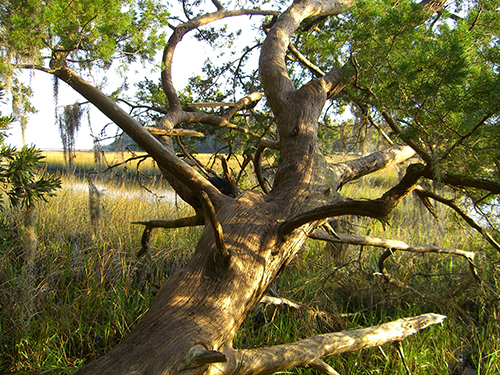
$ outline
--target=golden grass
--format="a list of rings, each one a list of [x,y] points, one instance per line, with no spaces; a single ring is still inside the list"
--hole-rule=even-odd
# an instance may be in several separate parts
[[[87,181],[72,177],[63,177],[63,187],[57,195],[39,206],[38,237],[40,254],[36,295],[37,313],[27,327],[18,322],[15,296],[23,263],[19,261],[22,252],[14,231],[7,236],[0,251],[0,294],[2,309],[0,315],[1,373],[69,373],[108,350],[129,331],[134,323],[148,308],[155,291],[154,284],[161,284],[191,256],[202,228],[155,230],[151,242],[151,260],[136,258],[143,227],[129,222],[152,219],[175,219],[193,214],[189,208],[166,197],[167,186],[160,180],[149,182],[148,187],[155,195],[146,192],[130,182],[111,180],[96,182],[102,194],[103,216],[103,240],[93,241],[89,212],[89,197]],[[235,343],[242,347],[257,347],[295,341],[314,334],[375,324],[392,319],[432,311],[450,316],[444,325],[429,329],[404,342],[405,353],[413,374],[440,375],[449,372],[449,367],[456,363],[457,349],[468,351],[470,365],[489,375],[500,373],[499,351],[500,335],[495,316],[500,309],[498,301],[491,298],[472,278],[465,260],[435,254],[417,255],[397,251],[386,263],[389,273],[409,286],[402,289],[386,284],[378,272],[377,261],[383,250],[371,247],[346,246],[340,254],[333,254],[322,242],[309,241],[301,253],[292,261],[274,285],[280,295],[312,306],[327,313],[331,320],[322,319],[319,315],[275,309],[258,325],[254,319],[247,319]],[[439,209],[440,223],[435,222],[411,194],[395,209],[390,225],[384,226],[370,219],[349,218],[350,226],[346,225],[345,231],[401,240],[413,244],[432,244],[482,253],[477,264],[484,267],[481,274],[491,283],[498,271],[486,267],[485,259],[493,256],[480,237],[469,230],[449,210]],[[392,346],[384,346],[383,351],[376,349],[334,357],[328,361],[339,373],[374,374],[404,373],[398,354]],[[398,170],[393,168],[346,185],[341,192],[344,196],[377,198],[397,181]],[[93,166],[93,152],[77,152],[75,160],[76,165]],[[64,163],[62,152],[45,152],[48,163]],[[107,153],[106,158],[117,163],[127,158],[120,153]],[[14,223],[18,214],[15,210],[7,210],[4,215]],[[206,164],[210,155],[197,155]],[[311,375],[310,369],[299,371]]]

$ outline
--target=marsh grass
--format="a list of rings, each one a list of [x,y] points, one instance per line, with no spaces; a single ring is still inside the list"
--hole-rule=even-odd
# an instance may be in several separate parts
[[[86,362],[101,356],[124,337],[147,310],[158,286],[186,262],[194,249],[201,229],[155,230],[151,242],[151,259],[137,259],[142,228],[129,222],[157,218],[176,218],[192,214],[187,207],[178,203],[160,178],[144,180],[151,194],[127,179],[118,179],[113,175],[104,177],[95,183],[102,195],[102,239],[94,237],[89,211],[89,194],[86,179],[64,176],[63,187],[57,196],[40,205],[37,225],[39,253],[35,266],[34,314],[27,319],[19,319],[20,304],[17,298],[21,284],[23,252],[18,236],[20,213],[13,209],[4,211],[0,255],[0,372],[8,374],[70,374]],[[322,333],[371,326],[402,317],[434,312],[449,316],[443,325],[431,327],[403,342],[407,364],[413,374],[462,374],[466,367],[477,369],[480,375],[500,373],[500,331],[498,327],[499,303],[489,290],[474,280],[465,261],[454,257],[431,254],[425,255],[397,252],[386,261],[387,271],[407,285],[404,289],[388,284],[378,272],[377,262],[383,250],[370,247],[345,246],[340,249],[333,249],[318,241],[309,241],[272,288],[278,295],[304,304],[308,309],[297,310],[260,305],[244,324],[236,339],[236,346],[248,348],[286,343]],[[438,209],[440,222],[434,221],[413,196],[408,196],[394,213],[389,226],[366,219],[351,218],[344,229],[351,232],[401,240],[413,244],[432,244],[479,252],[477,264],[485,282],[498,292],[498,271],[492,263],[499,256],[488,248],[479,236],[463,225],[450,210]],[[394,344],[332,357],[327,362],[341,374],[405,374],[403,363]],[[343,187],[342,194],[358,198],[376,198],[398,180],[398,169],[391,169]],[[296,369],[289,373],[316,373],[310,369]],[[93,159],[88,159],[86,169],[92,169]]]

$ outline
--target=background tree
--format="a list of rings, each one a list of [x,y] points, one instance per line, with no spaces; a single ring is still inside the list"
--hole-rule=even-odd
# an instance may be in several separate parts
[[[48,175],[42,172],[44,158],[39,150],[33,147],[24,146],[19,150],[4,144],[9,125],[15,120],[15,116],[4,116],[0,115],[0,194],[0,210],[2,214],[2,224],[6,224],[3,217],[4,203],[2,199],[4,194],[8,197],[11,205],[22,207],[22,217],[20,225],[20,232],[23,254],[19,254],[23,264],[21,279],[24,284],[17,297],[24,309],[18,318],[24,323],[28,323],[33,313],[32,299],[35,288],[34,283],[36,275],[34,265],[38,257],[37,250],[37,234],[36,230],[37,210],[37,203],[42,200],[46,201],[47,197],[53,196],[55,191],[61,186],[60,179],[53,175]],[[0,86],[0,99],[4,94],[4,87]]]
[[[56,118],[58,122],[61,139],[63,145],[64,155],[66,166],[69,172],[73,170],[73,163],[75,148],[76,136],[80,127],[83,113],[80,103],[75,103],[72,105],[63,106],[62,114]]]
[[[318,336],[295,343],[260,349],[233,349],[233,340],[242,323],[309,237],[325,238],[325,233],[317,230],[327,219],[347,215],[367,216],[386,222],[392,210],[413,190],[431,210],[430,198],[451,207],[484,236],[491,246],[500,249],[495,239],[477,224],[458,203],[423,188],[421,180],[449,185],[459,197],[469,197],[476,205],[490,203],[500,191],[494,161],[498,154],[498,16],[496,0],[447,5],[444,1],[403,2],[325,1],[296,0],[286,9],[261,10],[256,2],[226,6],[215,0],[207,4],[182,2],[182,15],[168,20],[163,8],[154,2],[74,1],[69,4],[54,0],[46,4],[9,2],[2,6],[2,27],[8,31],[2,52],[6,66],[37,69],[52,74],[75,89],[119,126],[153,157],[175,191],[195,210],[192,217],[160,222],[163,227],[206,225],[191,260],[159,289],[155,302],[127,338],[106,355],[82,369],[80,373],[162,374],[167,373],[271,373],[305,365],[332,375],[336,372],[319,359],[343,350],[354,350],[403,338],[421,328],[439,322],[443,317],[431,314],[361,331]],[[259,176],[262,191],[248,190],[234,198],[223,194],[196,170],[173,154],[170,136],[188,124],[201,124],[240,133],[256,146],[253,161],[258,177],[261,173],[261,155],[268,147],[279,151],[279,158],[270,188]],[[205,66],[208,81],[198,80],[194,87],[209,87],[191,99],[205,101],[211,96],[217,111],[207,104],[189,106],[173,87],[172,72],[173,54],[178,43],[190,30],[217,46],[232,40],[225,29],[204,29],[207,24],[230,16],[268,16],[259,38],[259,80],[242,68],[253,48],[245,48],[239,62],[217,67],[212,59]],[[163,52],[161,67],[161,90],[147,109],[156,112],[156,127],[147,129],[96,87],[85,81],[77,72],[94,67],[107,68],[115,57],[122,57],[125,64],[136,57],[149,58],[162,41],[161,24],[168,24],[173,30]],[[332,99],[331,113],[342,111],[346,105],[355,104],[368,122],[391,142],[403,142],[357,160],[330,165],[317,147],[319,126],[331,123],[324,105]],[[420,162],[409,165],[403,178],[377,199],[359,200],[342,197],[337,191],[350,181],[417,156]],[[379,239],[350,236],[329,230],[328,239],[348,243],[376,243],[389,248],[378,263],[388,282],[397,283],[385,270],[384,262],[401,244]],[[265,95],[266,106],[252,124],[254,131],[238,113],[252,111]],[[414,251],[432,251],[465,256],[477,276],[471,253],[429,246]],[[156,222],[145,222],[144,244]],[[232,87],[217,84],[226,76],[233,76]],[[27,24],[36,25],[34,33],[22,33]],[[222,102],[232,96],[231,106],[221,111]],[[133,109],[144,109],[144,103],[133,103]],[[185,91],[186,98],[195,91]]]

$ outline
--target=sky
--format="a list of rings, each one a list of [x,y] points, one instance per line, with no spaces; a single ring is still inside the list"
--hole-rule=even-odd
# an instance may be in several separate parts
[[[39,71],[31,72],[27,71],[19,76],[22,81],[30,84],[33,90],[32,102],[38,113],[30,115],[26,133],[26,143],[37,147],[43,150],[59,150],[63,148],[58,126],[55,122],[55,104],[53,94],[53,78],[50,74]],[[172,70],[175,89],[180,90],[188,83],[188,78],[196,74],[201,74],[201,68],[204,62],[211,52],[211,49],[188,35],[178,45],[175,52]],[[89,128],[88,121],[84,118],[77,136],[75,148],[79,150],[93,149],[93,139],[91,134],[98,134],[103,127],[112,122],[93,107],[90,113],[92,130]],[[152,67],[137,65],[127,73],[127,77],[130,87],[129,94],[133,93],[134,87],[132,83],[141,81],[145,77],[155,80],[160,78],[160,71],[151,72]],[[59,80],[59,107],[77,102],[82,103],[87,102],[84,98],[63,82]],[[18,147],[23,147],[20,124],[16,121],[10,126],[9,135],[5,143]],[[4,116],[12,113],[10,97],[6,96],[0,106],[0,111]],[[109,82],[107,92],[111,92],[122,83],[118,76],[113,76],[110,69]],[[119,129],[112,123],[107,129],[107,135],[114,135]],[[158,53],[158,62],[161,58],[161,53]],[[193,51],[196,51],[196,56],[193,56]]]
[[[53,78],[50,74],[39,71],[32,72],[26,71],[21,78],[24,83],[30,83],[34,94],[32,103],[38,112],[30,116],[26,133],[26,143],[37,147],[43,150],[59,150],[63,148],[58,126],[55,122],[55,105],[53,95]],[[188,83],[188,79],[195,75],[203,75],[202,68],[204,61],[211,56],[215,56],[217,52],[204,42],[197,41],[192,32],[185,36],[177,46],[174,55],[172,69],[173,82],[176,90],[182,90]],[[119,129],[108,119],[93,107],[90,112],[90,122],[93,129],[89,129],[88,121],[82,118],[82,123],[76,139],[75,149],[80,150],[88,150],[93,148],[93,139],[91,134],[98,134],[105,125],[110,124],[106,129],[107,136],[114,136]],[[231,17],[211,23],[210,26],[227,25],[229,31],[240,29],[249,30],[260,25],[263,17],[254,17],[240,16],[238,17]],[[151,72],[153,66],[141,66],[137,64],[126,74],[129,85],[128,95],[133,95],[135,88],[133,84],[142,80],[146,77],[155,80],[160,78],[159,70]],[[63,82],[59,81],[59,88],[58,105],[60,109],[64,105],[87,102],[86,100]],[[18,147],[23,146],[20,124],[16,122],[11,125],[6,143]],[[105,93],[113,92],[123,81],[111,69],[107,72],[108,84]],[[242,32],[236,44],[236,49],[251,43],[255,36],[255,32]],[[11,114],[11,103],[8,99],[6,103],[0,103],[0,112],[4,115]],[[159,51],[156,62],[158,66],[161,60],[162,51]],[[249,66],[256,67],[257,53]],[[96,83],[100,82],[100,77],[96,75]],[[225,58],[230,58],[231,54],[227,53]],[[129,107],[123,106],[128,111]]]

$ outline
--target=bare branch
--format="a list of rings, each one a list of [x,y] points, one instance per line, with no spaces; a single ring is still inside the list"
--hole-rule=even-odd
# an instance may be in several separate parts
[[[329,365],[323,361],[320,360],[320,359],[316,359],[310,363],[309,366],[314,369],[325,374],[330,375],[341,375],[336,371]]]
[[[210,169],[205,168],[200,161],[193,156],[188,150],[185,146],[181,138],[180,137],[176,137],[176,141],[179,147],[186,158],[192,162],[196,166],[205,174],[206,178],[208,178],[214,175],[214,171]]]
[[[174,136],[185,136],[202,137],[206,137],[203,133],[188,129],[181,129],[177,128],[169,130],[164,129],[151,126],[148,126],[144,128],[153,135]]]
[[[199,216],[192,216],[190,217],[172,220],[162,220],[160,219],[144,221],[136,221],[130,223],[132,224],[144,225],[152,228],[177,228],[195,226],[203,225],[204,223],[203,217]]]
[[[321,230],[315,230],[310,236],[311,238],[321,240],[340,243],[365,246],[373,246],[416,253],[432,253],[454,255],[463,257],[471,261],[473,261],[475,257],[475,253],[457,249],[444,248],[431,245],[422,246],[410,245],[398,240],[392,240],[379,238],[371,236],[364,236],[341,233],[337,233],[338,238],[329,234],[325,231]]]
[[[405,286],[401,282],[391,277],[385,268],[384,264],[385,260],[397,250],[423,254],[428,253],[444,254],[464,257],[468,261],[471,272],[476,280],[481,281],[474,265],[475,253],[458,249],[444,248],[431,245],[420,246],[414,245],[410,245],[398,240],[391,240],[368,236],[364,236],[340,233],[336,233],[336,237],[323,230],[315,230],[309,237],[314,239],[332,242],[349,244],[353,245],[382,247],[388,250],[381,255],[378,263],[380,271],[388,281],[395,284],[400,287]]]
[[[224,260],[229,254],[224,243],[223,236],[223,230],[221,225],[217,218],[216,214],[215,209],[209,197],[206,193],[202,191],[201,193],[202,197],[202,203],[204,208],[205,214],[208,218],[212,226],[214,232],[215,238],[215,242],[220,255]]]
[[[353,101],[361,110],[364,115],[369,120],[370,124],[376,128],[377,130],[384,138],[389,144],[390,145],[394,145],[394,143],[392,140],[376,121],[373,118],[370,114],[368,110],[368,105],[365,104],[361,102],[358,98],[354,97]]]
[[[174,220],[159,220],[139,221],[131,222],[131,224],[135,224],[146,225],[141,238],[141,249],[138,251],[137,256],[138,258],[145,254],[149,252],[150,247],[149,242],[154,228],[175,228],[195,226],[204,225],[204,218],[201,216],[193,216]]]
[[[395,285],[401,288],[407,287],[406,286],[406,284],[394,278],[390,275],[385,267],[385,260],[392,255],[393,255],[394,251],[391,247],[385,251],[380,257],[378,263],[379,270],[383,275],[386,281]]]
[[[317,77],[321,77],[325,75],[325,74],[322,70],[307,59],[293,44],[294,43],[289,43],[288,47],[291,52],[297,59],[300,62],[308,68],[310,72],[316,76]]]
[[[346,200],[330,205],[320,207],[298,215],[282,224],[279,228],[278,232],[281,238],[285,237],[294,230],[307,223],[324,219],[328,217],[351,215],[371,217],[382,221],[386,221],[390,213],[405,196],[414,189],[420,177],[423,166],[419,164],[413,164],[408,167],[405,175],[399,183],[388,191],[380,198],[372,200]]]
[[[319,366],[318,359],[342,353],[352,352],[372,347],[377,347],[389,342],[400,341],[413,334],[431,325],[442,323],[446,317],[438,314],[427,314],[414,317],[401,319],[370,328],[319,335],[293,343],[264,348],[236,351],[240,361],[237,373],[242,374],[252,373],[257,374],[270,374],[295,367],[318,366],[325,370],[325,366]]]
[[[432,160],[428,153],[421,147],[414,142],[408,137],[404,135],[401,128],[393,118],[387,111],[383,110],[381,113],[383,117],[386,121],[390,128],[407,144],[426,162],[431,164]]]
[[[346,182],[352,181],[379,170],[387,168],[405,161],[415,156],[415,151],[410,146],[404,145],[394,145],[382,151],[376,152],[362,158],[333,164],[331,166],[339,175],[339,188],[343,186]]]
[[[218,207],[221,203],[224,197],[218,190],[191,167],[179,158],[152,135],[138,122],[128,114],[110,98],[84,80],[70,68],[63,66],[55,71],[54,75],[61,79],[69,85],[93,104],[104,114],[123,130],[157,162],[159,166],[163,167],[190,189],[194,194],[199,195],[201,190],[208,193],[213,203]]]
[[[246,108],[253,108],[263,98],[264,94],[259,92],[255,92],[242,98],[224,113],[223,118],[228,121],[234,117],[239,110]]]
[[[254,170],[258,180],[260,186],[264,192],[264,193],[268,194],[270,191],[264,180],[262,173],[261,162],[261,156],[265,149],[269,148],[277,150],[280,146],[280,141],[262,140],[259,144],[255,153],[254,160]]]
[[[212,3],[216,6],[218,11],[224,11],[225,9],[223,5],[217,0],[212,0]]]
[[[218,116],[197,111],[183,111],[181,116],[179,116],[175,125],[180,122],[193,123],[201,123],[214,126],[222,127],[235,130],[255,137],[260,139],[260,135],[245,128],[231,123],[226,119],[222,116]],[[165,124],[163,120],[165,117],[160,121],[160,125],[165,126]]]
[[[456,212],[473,228],[482,235],[485,240],[489,242],[496,250],[500,252],[500,245],[484,228],[479,225],[459,207],[455,204],[452,200],[446,199],[418,185],[416,188],[420,194],[426,196],[446,205],[452,209]]]

